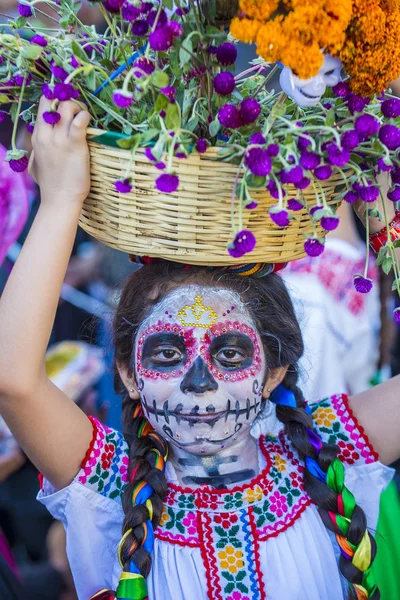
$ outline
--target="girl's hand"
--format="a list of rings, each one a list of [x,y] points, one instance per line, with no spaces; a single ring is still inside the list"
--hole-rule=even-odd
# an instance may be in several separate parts
[[[32,138],[33,150],[30,157],[29,166],[29,173],[40,186],[42,203],[47,204],[54,204],[60,198],[69,202],[76,202],[81,206],[89,193],[90,185],[90,165],[89,152],[86,137],[86,131],[91,117],[87,111],[80,108],[76,103],[69,101],[60,103],[58,111],[61,115],[60,121],[54,126],[47,124],[43,119],[43,112],[50,110],[52,102],[43,96],[40,101],[38,115]]]

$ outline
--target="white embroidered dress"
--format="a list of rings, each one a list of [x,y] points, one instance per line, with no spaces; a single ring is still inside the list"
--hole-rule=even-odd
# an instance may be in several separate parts
[[[334,537],[328,533],[302,484],[303,465],[282,430],[276,436],[267,433],[277,430],[273,410],[258,420],[253,431],[264,431],[259,440],[261,473],[250,482],[227,491],[219,491],[203,486],[195,490],[179,487],[170,464],[167,473],[169,486],[161,522],[156,532],[152,569],[148,580],[149,600],[314,600],[344,600],[346,585],[339,573],[337,562],[339,553]],[[67,551],[79,599],[86,600],[101,587],[116,589],[120,573],[116,552],[124,516],[121,505],[121,496],[127,479],[128,451],[126,442],[121,434],[94,421],[94,436],[80,472],[67,488],[56,492],[45,480],[38,498],[65,527],[67,535]],[[369,527],[374,529],[377,521],[380,494],[391,479],[393,470],[383,466],[351,413],[345,396],[335,396],[311,406],[315,422],[315,429],[325,442],[339,443],[341,457],[346,464],[346,483],[367,514]]]

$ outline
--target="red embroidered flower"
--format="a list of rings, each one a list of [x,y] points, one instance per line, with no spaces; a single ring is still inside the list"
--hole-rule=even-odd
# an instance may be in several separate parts
[[[216,515],[214,519],[215,523],[221,525],[224,529],[228,529],[239,520],[236,514],[225,513],[221,513],[217,515]]]
[[[299,473],[295,472],[293,472],[289,475],[292,481],[291,482],[293,487],[303,489],[303,481],[302,477],[300,477]]]
[[[342,460],[348,464],[353,464],[359,460],[360,456],[351,443],[347,443],[341,440],[338,443],[340,450],[338,457]]]
[[[114,445],[110,444],[105,444],[103,453],[101,455],[101,465],[103,470],[105,471],[109,469],[111,465],[111,462],[115,452],[115,448]]]
[[[286,502],[286,497],[279,492],[280,491],[275,491],[270,500],[270,507],[271,512],[275,513],[279,518],[288,510],[288,506]]]

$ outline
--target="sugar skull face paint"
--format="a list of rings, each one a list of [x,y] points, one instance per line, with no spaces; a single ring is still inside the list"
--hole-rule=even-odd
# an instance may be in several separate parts
[[[135,371],[144,411],[152,426],[175,445],[194,454],[215,454],[222,448],[248,434],[253,421],[263,405],[262,388],[266,367],[262,344],[249,312],[236,293],[197,286],[185,286],[174,291],[155,307],[140,328],[137,338]]]

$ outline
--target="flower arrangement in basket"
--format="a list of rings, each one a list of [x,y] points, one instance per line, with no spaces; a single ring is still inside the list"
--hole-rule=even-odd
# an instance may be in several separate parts
[[[86,106],[92,117],[92,128],[88,131],[92,162],[92,188],[83,210],[81,225],[102,241],[133,254],[146,254],[190,263],[222,265],[243,262],[280,262],[323,253],[325,234],[338,226],[335,210],[341,201],[364,203],[365,216],[377,216],[381,191],[377,178],[380,173],[389,173],[392,186],[387,197],[395,203],[400,199],[400,100],[383,91],[400,74],[400,6],[396,0],[317,0],[312,1],[242,0],[238,3],[221,0],[115,0],[97,1],[108,27],[102,35],[79,19],[80,2],[73,0],[42,0],[51,10],[52,29],[42,26],[36,0],[19,0],[19,18],[8,21],[0,34],[0,102],[8,109],[0,112],[0,122],[10,115],[14,122],[13,145],[7,156],[11,168],[18,171],[27,168],[27,155],[15,146],[17,124],[23,119],[29,131],[33,131],[40,94],[54,101],[43,117],[50,126],[58,123],[60,102],[72,100]],[[235,74],[236,42],[256,43],[259,57],[244,72]],[[400,272],[394,250],[397,242],[390,239],[377,256],[386,272],[394,268],[395,284],[400,292]],[[267,82],[280,70],[281,91],[268,90]],[[361,292],[371,286],[365,275],[356,277],[355,284]]]

